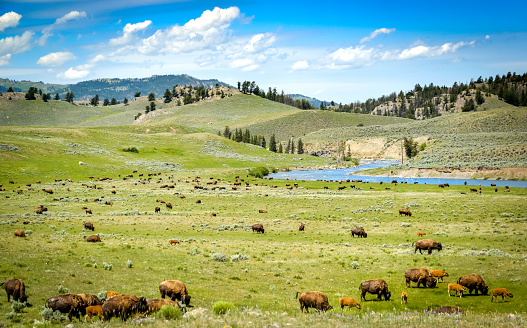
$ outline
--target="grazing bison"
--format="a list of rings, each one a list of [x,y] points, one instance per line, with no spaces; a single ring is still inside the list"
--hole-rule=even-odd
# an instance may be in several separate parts
[[[400,216],[404,214],[406,216],[410,216],[412,215],[411,211],[407,208],[403,209],[401,209],[399,210],[399,214]]]
[[[155,207],[155,213],[159,213],[160,211],[160,207]]]
[[[443,281],[443,277],[448,277],[449,275],[448,273],[442,270],[429,270],[431,277],[440,278],[442,282]]]
[[[344,306],[348,306],[350,310],[352,308],[350,307],[355,307],[359,309],[361,309],[361,307],[359,303],[357,302],[352,298],[347,297],[343,297],[339,299],[339,303],[342,310]]]
[[[262,224],[254,224],[253,226],[252,224],[252,229],[253,233],[255,230],[258,234],[259,233],[261,232],[263,235],[264,231],[264,228]]]
[[[90,306],[86,307],[85,323],[86,321],[87,323],[87,318],[89,318],[91,323],[93,324],[92,316],[98,316],[101,322],[104,321],[103,311],[102,310],[102,306],[100,305],[93,305],[95,306]]]
[[[362,300],[366,301],[365,296],[366,293],[376,294],[379,300],[382,300],[381,296],[384,296],[384,298],[387,302],[390,298],[392,293],[388,290],[388,285],[385,280],[381,279],[371,280],[362,282],[359,288],[361,291],[361,302]]]
[[[458,294],[461,299],[464,291],[465,293],[467,290],[466,288],[458,284],[448,284],[448,293],[449,297],[451,296],[451,292],[452,290],[455,291],[456,295],[455,293],[456,297]]]
[[[14,278],[15,279],[10,279],[0,284],[0,286],[4,285],[4,288],[7,294],[7,299],[9,303],[10,301],[10,297],[12,296],[15,301],[23,302],[22,303],[27,301],[28,297],[25,293],[25,286],[24,282],[20,279]]]
[[[167,305],[176,307],[180,307],[179,303],[178,302],[166,299],[152,299],[147,301],[147,303],[148,309],[146,314],[149,315],[158,311],[164,306]]]
[[[170,240],[169,243],[170,245],[179,244],[181,243],[179,241],[174,239],[175,240]]]
[[[101,240],[99,236],[97,235],[92,235],[88,237],[87,238],[87,242],[101,242]]]
[[[110,298],[118,295],[117,292],[113,291],[107,291],[106,295],[106,299],[109,299]]]
[[[443,307],[438,307],[432,310],[432,312],[437,314],[442,313],[452,314],[453,313],[459,313],[464,314],[465,311],[461,308],[456,306],[441,306]]]
[[[58,311],[62,313],[67,313],[70,321],[71,321],[73,316],[75,316],[80,320],[79,314],[86,315],[85,311],[86,307],[85,303],[82,297],[76,294],[67,294],[50,297],[47,301],[47,307],[54,311]]]
[[[407,300],[408,296],[406,292],[403,291],[401,295],[401,304],[407,304]]]
[[[496,289],[491,290],[492,294],[491,303],[495,298],[497,303],[498,302],[497,298],[498,296],[502,296],[502,302],[504,301],[504,297],[508,298],[506,299],[513,298],[513,294],[509,292],[506,288],[498,288]]]
[[[14,233],[15,236],[18,237],[26,237],[26,235],[24,231],[22,230],[16,230]]]
[[[167,208],[172,209],[172,204],[171,203],[167,203],[165,204]]]
[[[431,239],[426,239],[418,241],[415,244],[415,249],[414,254],[418,249],[420,252],[420,254],[422,254],[422,250],[427,250],[429,255],[430,254],[431,254],[433,249],[437,249],[439,251],[443,250],[442,249],[442,244]]]
[[[367,234],[364,229],[365,228],[355,228],[357,229],[352,229],[351,232],[352,237],[354,237],[354,235],[358,235],[356,236],[363,238],[367,238]]]
[[[314,308],[318,311],[322,311],[325,312],[332,309],[332,306],[329,305],[328,298],[324,293],[316,291],[311,291],[309,292],[305,292],[303,293],[297,292],[295,298],[298,298],[299,300],[301,312],[303,312],[304,308],[306,309],[306,313],[309,313],[308,308]]]
[[[86,214],[91,214],[89,215],[93,214],[91,210],[92,209],[85,209]]]
[[[88,230],[94,231],[94,228],[93,223],[89,222],[85,222],[87,223],[84,223],[84,228]]]
[[[259,212],[260,213],[267,213],[267,210],[260,209]]]
[[[299,227],[299,231],[304,231],[305,227],[305,226],[302,222]]]
[[[427,234],[424,232],[417,232],[417,236],[420,237],[424,236],[425,235]]]
[[[469,294],[471,294],[473,290],[475,290],[475,294],[478,295],[478,291],[482,293],[483,295],[487,295],[488,293],[489,287],[486,285],[482,276],[478,274],[472,274],[468,275],[465,275],[459,278],[457,282],[459,284],[465,287],[469,290]]]
[[[184,303],[188,307],[190,302],[191,296],[188,295],[188,290],[184,283],[178,280],[165,280],[159,284],[159,288],[161,295],[163,299],[167,296],[173,301],[177,300]]]
[[[105,320],[109,320],[113,317],[119,317],[125,322],[128,318],[137,313],[144,313],[148,311],[148,307],[146,298],[142,297],[138,298],[137,296],[128,294],[120,294],[109,299],[102,305],[103,315]]]
[[[428,270],[424,268],[419,269],[415,268],[413,269],[409,269],[405,271],[405,275],[406,283],[407,287],[411,288],[411,281],[417,282],[417,288],[421,283],[425,287],[435,288],[437,280],[431,276]]]

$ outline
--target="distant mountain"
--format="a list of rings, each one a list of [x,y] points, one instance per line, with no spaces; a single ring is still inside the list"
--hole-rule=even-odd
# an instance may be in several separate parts
[[[300,100],[304,99],[308,101],[314,108],[319,109],[322,102],[328,103],[327,101],[323,101],[318,99],[306,96],[299,94],[290,94],[289,96],[294,100]]]
[[[0,92],[5,92],[10,86],[16,91],[26,92],[31,87],[35,87],[42,90],[44,93],[59,94],[62,99],[67,92],[73,92],[76,100],[88,100],[98,95],[101,100],[114,98],[120,102],[126,97],[132,101],[136,92],[141,92],[142,97],[152,92],[159,98],[162,97],[166,89],[172,90],[175,85],[186,86],[190,85],[193,87],[203,86],[208,88],[213,87],[217,84],[221,86],[229,86],[229,85],[216,79],[202,80],[195,78],[185,74],[180,75],[154,75],[150,77],[144,78],[116,79],[118,78],[90,80],[68,85],[46,84],[42,82],[20,81],[13,81],[6,79],[0,79]]]

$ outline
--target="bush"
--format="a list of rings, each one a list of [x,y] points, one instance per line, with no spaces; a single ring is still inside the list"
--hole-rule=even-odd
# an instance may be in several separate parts
[[[162,318],[166,320],[176,320],[181,318],[182,317],[182,313],[179,307],[169,305],[165,305],[158,311],[158,315]]]
[[[113,267],[113,265],[112,264],[108,264],[105,262],[103,262],[103,268],[106,270],[111,271]]]
[[[359,263],[357,261],[353,261],[351,264],[352,268],[354,269],[358,269],[359,267]]]
[[[69,292],[71,291],[67,288],[61,285],[59,285],[58,289],[58,293],[61,294],[71,293]]]
[[[253,169],[252,168],[249,172],[249,175],[259,178],[263,178],[263,177],[268,175],[269,174],[269,170],[265,167],[258,167]]]
[[[213,306],[213,313],[217,315],[224,314],[234,309],[234,305],[232,303],[224,301],[217,301]]]
[[[13,300],[11,305],[12,311],[13,312],[18,313],[22,313],[24,308],[26,308],[26,302],[20,302]]]
[[[215,261],[222,262],[229,261],[229,259],[225,254],[219,253],[213,253],[211,256],[211,258]]]
[[[44,307],[40,314],[44,320],[55,322],[64,322],[69,319],[59,311],[58,310],[54,312],[51,308],[45,307]]]
[[[36,328],[51,328],[51,323],[48,321],[41,321],[35,320],[33,324],[33,327]]]
[[[242,254],[236,254],[231,256],[231,261],[235,262],[243,260],[247,260],[249,257],[249,256]]]
[[[131,260],[129,260],[131,259],[127,260],[126,265],[128,268],[132,268],[133,264]]]
[[[129,148],[125,148],[122,150],[126,152],[139,153],[139,149],[138,149],[135,147],[127,147]]]
[[[106,299],[107,291],[105,290],[101,291],[97,294],[97,296],[100,300],[105,299]]]

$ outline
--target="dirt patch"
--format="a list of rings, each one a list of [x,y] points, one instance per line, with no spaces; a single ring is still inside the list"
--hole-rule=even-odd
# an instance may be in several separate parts
[[[467,168],[461,169],[439,168],[416,168],[412,169],[402,170],[397,173],[397,177],[406,178],[440,178],[463,179],[489,179],[496,180],[494,179],[513,180],[523,180],[527,179],[527,168],[503,168],[487,169]]]
[[[22,160],[19,158],[17,158],[6,154],[0,153],[0,155],[5,157],[8,158],[18,160]]]

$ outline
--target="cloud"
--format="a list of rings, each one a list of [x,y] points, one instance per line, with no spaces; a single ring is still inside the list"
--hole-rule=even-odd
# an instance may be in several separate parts
[[[377,56],[377,51],[373,48],[365,49],[365,47],[363,46],[352,47],[346,48],[341,48],[335,51],[328,56],[330,63],[327,67],[333,69],[342,69],[346,68],[355,67],[368,66],[372,64]]]
[[[474,46],[476,41],[466,42],[461,41],[455,44],[450,43],[446,43],[441,46],[428,47],[422,45],[418,46],[408,49],[403,50],[396,58],[402,60],[418,57],[426,57],[439,56],[448,53],[452,53],[456,52],[459,48],[467,46]]]
[[[4,15],[0,16],[0,32],[4,31],[6,28],[13,27],[17,26],[22,16],[22,15],[19,14],[15,12],[11,11],[12,12],[5,13]]]
[[[306,61],[298,61],[294,63],[291,68],[293,69],[291,70],[305,70],[309,68],[309,63]]]
[[[79,70],[75,69],[72,67],[70,67],[66,72],[57,74],[57,77],[67,79],[78,79],[86,77],[90,72],[87,70]]]
[[[420,45],[412,48],[403,50],[398,56],[398,59],[408,59],[419,56],[423,56],[429,54],[431,48],[424,46]]]
[[[258,68],[259,66],[257,64],[253,64],[243,68],[242,71],[246,72],[247,71],[252,71]]]
[[[121,45],[126,44],[132,41],[133,39],[133,33],[140,31],[145,29],[152,24],[152,20],[144,20],[146,21],[134,24],[127,23],[123,29],[123,35],[120,37],[112,39],[109,41],[110,45]]]
[[[197,50],[212,49],[223,42],[228,33],[228,28],[234,19],[240,15],[240,10],[236,7],[232,7],[225,9],[216,7],[212,11],[208,10],[204,11],[200,17],[189,21],[184,26],[175,25],[170,28],[156,31],[153,35],[148,38],[144,39],[138,49],[139,53],[152,55],[162,53],[171,53],[175,54],[179,53],[192,52]]]
[[[361,44],[365,42],[371,41],[373,39],[377,36],[381,34],[388,34],[396,31],[396,29],[394,28],[389,28],[391,29],[385,28],[380,28],[371,33],[368,37],[365,37],[362,39],[360,41]]]
[[[486,40],[490,39],[490,35],[486,35],[485,38]]]
[[[76,58],[72,53],[68,52],[57,52],[55,53],[51,53],[47,55],[40,58],[37,62],[37,64],[38,64],[49,67],[56,67],[61,66],[68,61],[76,59]]]
[[[253,60],[249,59],[240,59],[236,60],[231,63],[231,67],[234,68],[238,68],[248,66],[253,64]]]
[[[253,36],[249,41],[243,48],[244,52],[249,53],[253,53],[260,52],[268,48],[274,43],[276,39],[274,35],[271,33],[267,33],[263,34],[261,33]]]
[[[32,45],[31,44],[31,40],[33,36],[33,32],[29,31],[25,31],[21,36],[7,37],[3,39],[0,39],[0,55],[21,53],[31,49]]]
[[[11,55],[12,54],[6,54],[8,55],[0,56],[0,66],[8,65],[10,63]]]
[[[48,38],[53,35],[52,31],[56,28],[57,25],[60,25],[65,23],[71,20],[83,18],[87,17],[86,12],[84,11],[80,12],[76,11],[71,11],[71,12],[57,19],[56,20],[53,24],[43,29],[42,34],[43,34],[40,38],[38,42],[39,46],[44,46]]]

